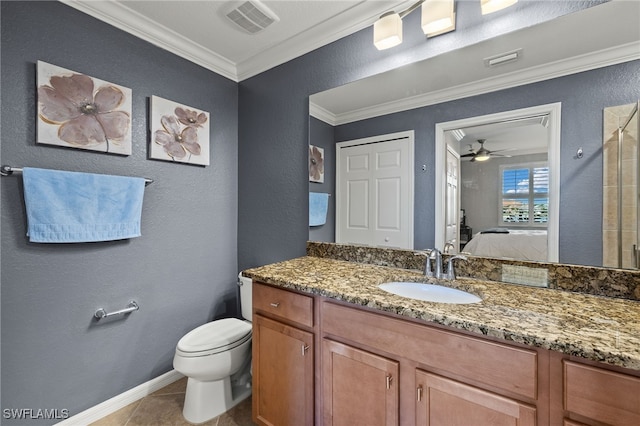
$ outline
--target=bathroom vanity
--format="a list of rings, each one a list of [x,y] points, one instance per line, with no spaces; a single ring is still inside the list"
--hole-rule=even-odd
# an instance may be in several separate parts
[[[253,390],[253,421],[266,425],[301,424],[431,425],[506,424],[531,425],[640,425],[640,302],[463,278],[445,284],[480,296],[483,302],[463,305],[425,302],[389,294],[378,288],[378,284],[394,281],[428,282],[422,273],[413,270],[308,256],[244,271],[244,275],[254,279]]]

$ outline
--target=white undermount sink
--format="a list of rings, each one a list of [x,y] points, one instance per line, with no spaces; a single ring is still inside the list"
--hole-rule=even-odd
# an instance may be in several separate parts
[[[468,304],[480,302],[482,299],[475,295],[464,291],[436,284],[431,284],[411,282],[389,282],[378,285],[380,289],[403,297],[432,302],[456,304]]]

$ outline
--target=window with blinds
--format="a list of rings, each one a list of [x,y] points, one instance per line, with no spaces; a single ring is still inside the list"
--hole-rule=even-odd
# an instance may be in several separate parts
[[[500,215],[501,225],[508,226],[525,226],[546,227],[548,220],[549,194],[549,170],[547,162],[538,162],[513,165],[504,165],[500,167],[501,184],[500,188]]]

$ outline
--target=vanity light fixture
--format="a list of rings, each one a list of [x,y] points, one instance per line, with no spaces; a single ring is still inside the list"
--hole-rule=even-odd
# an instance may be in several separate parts
[[[424,33],[429,37],[431,37],[446,33],[455,29],[455,23],[454,0],[425,0],[422,6],[421,26]]]
[[[511,6],[517,2],[517,0],[481,0],[481,13],[484,15],[492,13],[503,9],[507,7]]]
[[[374,24],[374,45],[379,51],[393,47],[402,43],[402,20],[400,14],[393,12],[388,12],[380,17]]]
[[[455,6],[455,0],[419,0],[402,12],[397,12],[391,11],[384,14],[374,23],[374,45],[379,50],[387,49],[401,44],[403,39],[403,30],[402,19],[407,15],[419,7],[422,6],[421,25],[422,29],[427,37],[431,37],[439,35],[455,30],[455,25],[456,15],[454,10]],[[480,0],[481,6],[481,12],[483,15],[495,12],[515,4],[519,0]]]
[[[402,43],[402,19],[422,5],[422,20],[421,24],[424,33],[429,37],[442,34],[451,31],[455,29],[454,0],[419,0],[404,11],[396,13],[392,11],[384,14],[374,23],[374,44],[378,50],[383,50],[396,46]]]

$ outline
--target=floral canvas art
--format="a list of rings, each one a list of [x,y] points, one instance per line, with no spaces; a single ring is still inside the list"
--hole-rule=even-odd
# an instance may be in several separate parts
[[[324,149],[313,145],[309,145],[309,179],[311,182],[322,183],[324,182]]]
[[[209,124],[209,113],[152,95],[151,102],[151,129],[150,158],[169,161],[209,166],[209,141],[210,137]]]
[[[132,147],[131,126],[132,107],[131,102],[131,89],[91,77],[38,60],[37,67],[37,90],[38,102],[37,141],[39,143],[126,155],[130,155]]]

